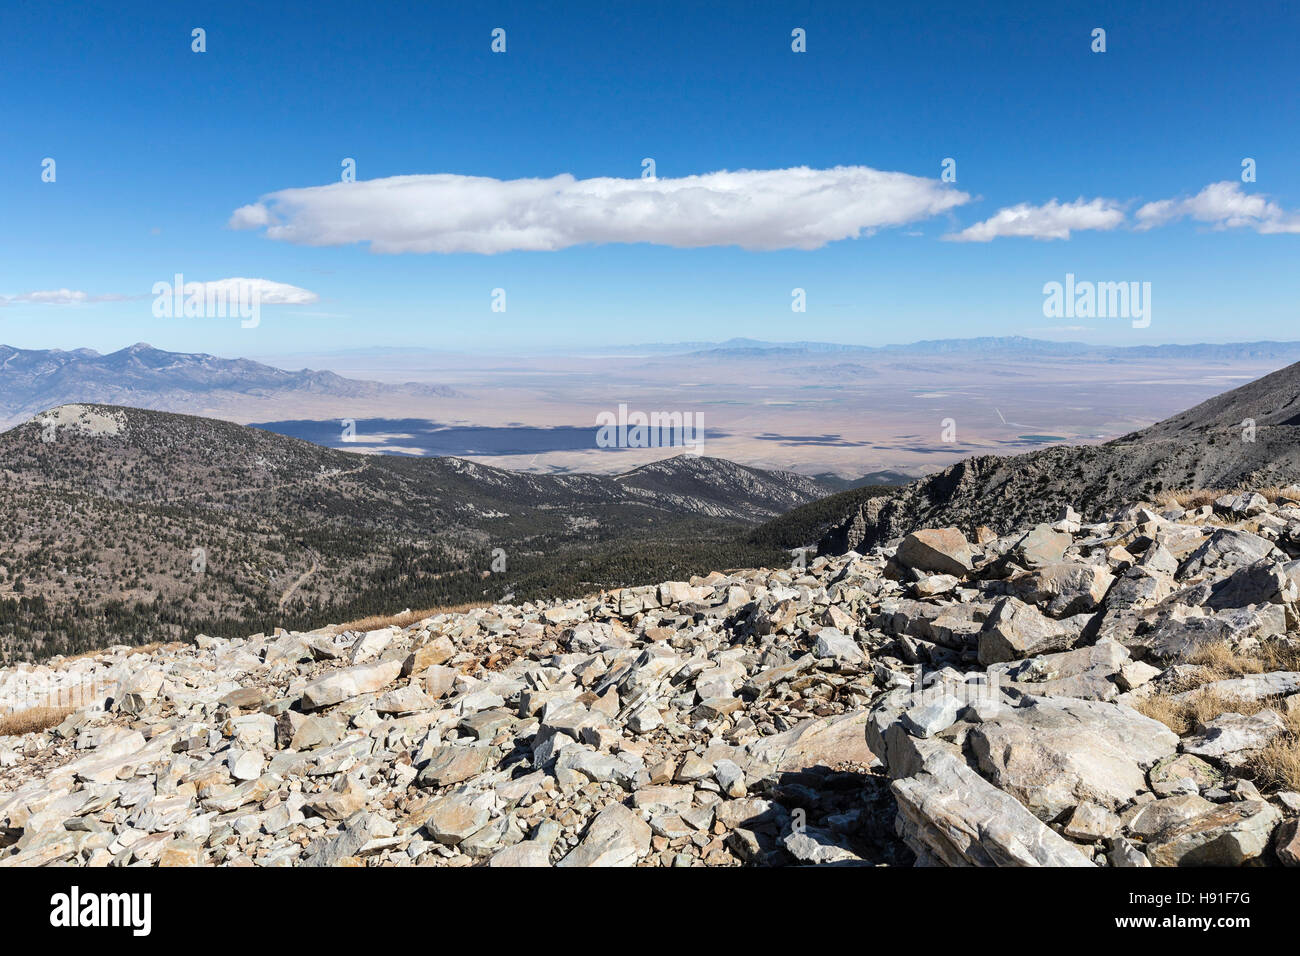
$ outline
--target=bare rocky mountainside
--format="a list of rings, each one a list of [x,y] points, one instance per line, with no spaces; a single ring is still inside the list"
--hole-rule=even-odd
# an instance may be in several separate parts
[[[0,435],[0,636],[8,653],[38,657],[124,643],[190,638],[197,631],[230,636],[280,624],[304,627],[415,608],[516,597],[576,595],[607,587],[782,559],[779,548],[749,545],[742,533],[763,520],[827,495],[832,487],[806,476],[747,468],[717,459],[681,456],[612,476],[522,474],[454,458],[416,458],[354,454],[223,421],[115,406],[69,405],[52,410]]]
[[[1198,507],[1130,505],[1093,524],[1067,509],[1054,522],[968,539],[956,528],[919,529],[900,541],[781,570],[730,571],[562,600],[500,604],[364,630],[335,626],[104,652],[0,669],[0,707],[14,712],[0,726],[0,865],[465,866],[929,865],[1118,867],[1300,864],[1300,487],[1269,494],[1240,493]]]
[[[1003,532],[1019,524],[1046,520],[1068,504],[1091,519],[1138,497],[1155,497],[1174,490],[1278,486],[1300,479],[1300,366],[1299,362],[1224,394],[1143,430],[1099,446],[1056,446],[1013,457],[976,456],[912,483],[893,496],[873,498],[852,509],[820,542],[822,553],[841,553],[897,537],[919,527],[953,525],[971,533],[981,524]]]

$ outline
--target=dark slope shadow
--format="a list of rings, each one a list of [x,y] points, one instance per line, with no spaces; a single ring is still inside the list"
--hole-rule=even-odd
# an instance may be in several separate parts
[[[421,448],[419,456],[494,456],[533,455],[550,452],[597,449],[598,427],[499,427],[444,425],[430,420],[374,418],[355,420],[355,441],[344,440],[343,420],[288,420],[254,423],[250,426],[331,448],[343,450],[379,450],[388,454],[414,456],[410,451],[387,450],[386,445]],[[665,429],[654,447],[670,448],[685,447],[680,441],[682,436]],[[704,430],[704,440],[728,437],[726,432]],[[372,443],[366,438],[380,435],[401,436],[382,443]],[[628,449],[609,446],[601,451],[622,451]]]

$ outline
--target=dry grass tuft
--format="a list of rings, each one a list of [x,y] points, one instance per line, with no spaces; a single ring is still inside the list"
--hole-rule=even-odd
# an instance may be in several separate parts
[[[367,631],[392,626],[404,628],[430,617],[445,613],[464,613],[477,608],[491,607],[490,602],[483,601],[441,606],[420,610],[409,610],[390,615],[373,615],[335,626],[335,631]]]
[[[1253,701],[1225,696],[1209,689],[1197,690],[1207,684],[1251,674],[1279,671],[1300,671],[1300,646],[1290,642],[1273,641],[1248,651],[1220,642],[1203,647],[1189,661],[1204,669],[1193,678],[1182,681],[1169,691],[1155,694],[1136,703],[1136,709],[1146,716],[1159,721],[1181,736],[1222,714],[1232,712],[1250,715],[1270,707],[1281,712],[1289,730],[1256,754],[1241,772],[1263,790],[1300,790],[1300,707],[1283,712],[1274,701],[1265,699]],[[1174,694],[1192,692],[1184,699],[1176,700]]]
[[[1169,491],[1157,497],[1154,503],[1161,509],[1180,507],[1187,510],[1192,510],[1207,505],[1212,505],[1214,501],[1228,492],[1223,490],[1207,489]]]
[[[174,650],[187,646],[182,642],[154,642],[136,646],[130,646],[130,652],[151,655],[165,649]],[[63,663],[98,657],[107,653],[107,648],[100,648],[73,655],[69,655],[62,658]]]
[[[1199,726],[1225,713],[1255,714],[1267,706],[1267,701],[1253,701],[1236,697],[1230,697],[1209,691],[1191,693],[1186,697],[1178,700],[1170,693],[1153,694],[1134,705],[1139,712],[1164,724],[1181,736],[1196,730]]]
[[[1283,714],[1289,729],[1256,754],[1247,766],[1246,772],[1260,788],[1267,791],[1278,790],[1300,791],[1300,708]]]
[[[1300,643],[1292,641],[1287,642],[1276,641],[1263,644],[1256,653],[1266,672],[1277,671],[1300,671]]]
[[[1239,677],[1249,674],[1263,673],[1265,669],[1264,661],[1254,651],[1247,653],[1225,641],[1216,641],[1200,648],[1189,658],[1189,663],[1200,666],[1205,669],[1198,683],[1203,683]]]
[[[1204,645],[1189,658],[1188,663],[1201,668],[1197,673],[1183,678],[1170,690],[1175,693],[1191,690],[1208,683],[1250,675],[1278,671],[1300,671],[1300,642],[1278,640],[1260,644],[1247,650],[1224,641],[1218,641]]]
[[[1162,723],[1175,733],[1181,736],[1191,730],[1187,720],[1186,712],[1179,702],[1173,700],[1169,693],[1157,693],[1138,700],[1133,705],[1136,710],[1144,716]]]
[[[1153,503],[1160,508],[1180,507],[1189,510],[1212,504],[1218,499],[1226,495],[1235,495],[1252,492],[1260,494],[1273,504],[1280,504],[1285,489],[1279,486],[1266,487],[1241,487],[1230,489],[1186,489],[1166,492],[1156,497]]]
[[[75,709],[68,707],[35,707],[0,717],[0,737],[9,736],[20,736],[28,733],[44,731],[61,723]]]

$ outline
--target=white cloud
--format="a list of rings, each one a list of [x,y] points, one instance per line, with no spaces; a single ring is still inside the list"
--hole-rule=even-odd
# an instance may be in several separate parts
[[[1044,205],[1036,206],[1026,203],[1001,209],[992,217],[958,232],[942,237],[950,241],[973,242],[987,242],[998,237],[1027,237],[1041,240],[1068,239],[1073,230],[1110,230],[1119,226],[1126,220],[1122,205],[1113,200],[1099,198],[1085,201],[1082,197],[1075,201],[1063,204],[1054,199]]]
[[[269,216],[267,207],[260,203],[245,205],[235,210],[227,224],[231,229],[249,229],[269,225]]]
[[[1188,217],[1200,222],[1210,224],[1214,229],[1251,228],[1261,233],[1300,233],[1300,213],[1289,213],[1263,195],[1243,192],[1239,182],[1223,181],[1208,185],[1195,196],[1151,202],[1142,206],[1135,214],[1139,230],[1146,230]]]
[[[501,180],[452,174],[413,175],[278,191],[233,212],[228,225],[235,229],[265,228],[267,237],[305,245],[330,246],[367,242],[375,253],[495,253],[516,250],[556,250],[584,243],[649,243],[678,247],[736,245],[749,249],[818,248],[828,243],[926,219],[970,201],[969,195],[933,179],[851,165],[820,170],[805,167],[760,171],[723,171],[672,179],[576,179],[568,173],[546,179]]]
[[[8,297],[0,296],[0,305],[19,304],[69,305],[105,302],[126,301],[128,296],[117,294],[91,294],[84,291],[63,288],[56,290],[46,290],[34,291]]]
[[[210,294],[216,298],[233,301],[239,296],[252,297],[255,292],[261,305],[302,305],[318,303],[320,297],[315,293],[299,287],[262,278],[226,278],[204,282],[184,282],[184,291],[187,296],[200,291],[206,299]]]

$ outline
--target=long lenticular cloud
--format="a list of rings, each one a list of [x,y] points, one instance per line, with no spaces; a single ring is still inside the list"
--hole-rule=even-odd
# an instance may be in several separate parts
[[[971,196],[937,180],[855,165],[824,169],[741,170],[665,179],[578,178],[565,174],[543,179],[506,180],[451,174],[411,175],[277,191],[235,211],[228,224],[235,229],[264,229],[266,237],[314,247],[367,243],[376,253],[495,253],[520,250],[551,251],[582,244],[647,243],[684,248],[733,245],[752,250],[808,249],[933,217],[968,202]]]
[[[238,295],[255,296],[262,305],[297,305],[316,304],[319,300],[317,293],[289,284],[261,278],[245,278],[236,277],[198,282],[183,282],[183,290],[186,295],[196,294],[204,298],[210,295],[218,295],[233,298]]]

